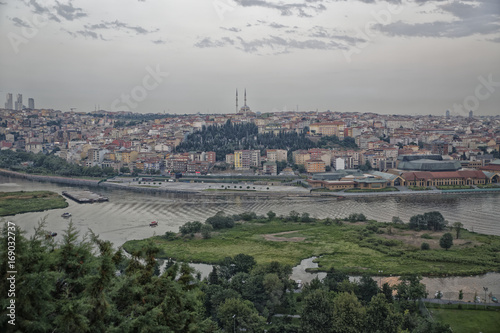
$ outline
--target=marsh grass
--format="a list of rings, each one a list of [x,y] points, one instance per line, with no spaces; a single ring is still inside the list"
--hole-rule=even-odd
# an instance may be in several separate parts
[[[267,223],[241,222],[236,224],[234,228],[221,230],[210,239],[183,239],[167,240],[162,235],[151,238],[161,248],[160,257],[171,257],[181,261],[215,264],[226,257],[242,253],[253,256],[259,264],[277,261],[283,264],[296,265],[303,259],[318,255],[319,271],[327,271],[332,268],[354,275],[367,273],[375,276],[380,269],[387,275],[419,274],[429,276],[439,276],[479,274],[494,271],[500,271],[500,237],[476,234],[462,229],[461,238],[461,245],[452,246],[447,252],[436,245],[425,251],[420,250],[421,241],[420,234],[403,226],[373,221],[325,225],[323,220],[315,220],[311,223],[299,223],[285,222],[277,218]],[[141,246],[148,240],[133,240],[125,243],[124,247],[129,253]],[[266,236],[287,231],[297,231],[289,234],[273,235],[280,240],[266,240]],[[389,224],[392,228],[389,235]]]
[[[68,204],[62,196],[56,193],[48,191],[33,191],[29,192],[21,191],[19,192],[0,192],[0,216],[13,215],[21,213],[40,211],[59,208],[64,208],[68,206]]]

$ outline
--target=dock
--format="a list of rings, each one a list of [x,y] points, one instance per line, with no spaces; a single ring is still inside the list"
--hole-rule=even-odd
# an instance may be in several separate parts
[[[96,193],[94,193],[90,191],[62,191],[62,195],[71,199],[79,203],[89,203],[102,202],[109,201],[109,199]]]

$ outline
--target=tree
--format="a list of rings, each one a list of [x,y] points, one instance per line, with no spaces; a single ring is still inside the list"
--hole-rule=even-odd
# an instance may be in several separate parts
[[[335,270],[332,268],[327,274],[325,278],[324,277],[323,282],[325,286],[328,290],[337,292],[340,290],[339,287],[340,283],[346,280],[348,281],[350,277],[346,274],[342,272]]]
[[[334,333],[332,325],[334,316],[334,305],[330,295],[325,289],[318,289],[310,292],[304,299],[304,306],[301,315],[301,331],[305,333]]]
[[[359,283],[358,294],[357,294],[360,300],[363,304],[367,304],[371,301],[372,297],[376,295],[379,291],[379,289],[375,280],[369,276],[364,274],[361,278]]]
[[[402,316],[395,311],[392,304],[388,303],[386,297],[382,294],[376,294],[372,299],[369,304],[367,308],[366,321],[366,332],[373,333],[394,333],[399,332],[400,327],[402,322]]]
[[[267,215],[269,220],[273,220],[276,216],[276,213],[272,211],[268,211],[270,212],[267,212]]]
[[[461,229],[463,228],[463,224],[460,222],[456,222],[454,223],[453,224],[453,228],[455,229],[456,235],[456,239],[459,239]]]
[[[392,219],[392,223],[397,224],[403,224],[403,222],[401,218],[397,216],[393,216]]]
[[[427,229],[437,231],[443,230],[446,224],[445,220],[441,213],[437,211],[434,211],[430,212],[424,213],[423,217],[427,223]]]
[[[333,320],[334,332],[342,333],[347,332],[363,332],[366,318],[366,309],[361,304],[355,295],[352,293],[342,292],[334,300],[334,309]]]
[[[252,268],[256,265],[256,261],[255,260],[252,256],[244,254],[238,254],[233,258],[234,270],[235,268],[235,273],[242,272],[249,273]]]
[[[447,250],[453,245],[453,236],[450,234],[452,233],[445,233],[440,239],[439,243],[441,247]]]
[[[213,227],[211,225],[207,224],[203,224],[200,229],[201,234],[204,239],[207,239],[211,238],[211,233],[213,229]]]
[[[227,217],[223,211],[219,211],[214,216],[207,218],[205,223],[212,225],[213,229],[215,229],[232,228],[234,225],[234,221],[232,217],[228,216]]]
[[[419,215],[415,215],[410,218],[409,225],[410,229],[415,230],[426,230],[427,228],[427,222],[424,216],[425,215],[417,214]]]
[[[407,276],[401,277],[400,278],[401,283],[395,286],[397,291],[396,297],[402,309],[416,310],[416,302],[418,299],[426,297],[427,294],[425,285],[420,282],[422,278],[417,275],[411,275]],[[413,304],[409,303],[413,300]]]
[[[421,244],[421,250],[428,250],[430,249],[430,245],[428,243],[424,242]]]
[[[235,298],[226,299],[218,308],[217,316],[223,328],[226,332],[230,332],[236,329],[237,331],[244,330],[251,332],[261,332],[265,323],[265,318],[259,315],[251,301]]]

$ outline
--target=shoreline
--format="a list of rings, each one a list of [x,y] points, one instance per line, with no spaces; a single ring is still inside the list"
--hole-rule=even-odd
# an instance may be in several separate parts
[[[312,192],[308,189],[289,186],[263,185],[259,185],[261,190],[241,190],[235,189],[227,190],[211,188],[212,185],[222,185],[218,183],[187,183],[179,182],[171,183],[155,186],[143,186],[120,183],[116,183],[100,180],[95,180],[57,176],[27,174],[4,169],[0,169],[0,175],[43,182],[48,182],[77,186],[100,187],[146,193],[184,194],[202,197],[225,196],[241,196],[266,198],[267,197],[279,198],[290,197],[321,198],[329,198],[339,200],[353,198],[406,196],[420,195],[480,194],[500,193],[500,187],[496,188],[474,189],[440,190],[415,191],[409,190],[385,192],[357,192],[353,193],[335,192]]]

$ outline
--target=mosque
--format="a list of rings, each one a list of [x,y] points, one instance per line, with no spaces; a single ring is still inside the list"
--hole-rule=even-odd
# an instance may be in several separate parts
[[[253,113],[247,104],[246,90],[245,88],[244,95],[244,106],[242,106],[238,111],[238,91],[236,88],[236,112],[239,114],[246,114],[250,115],[253,114]]]

